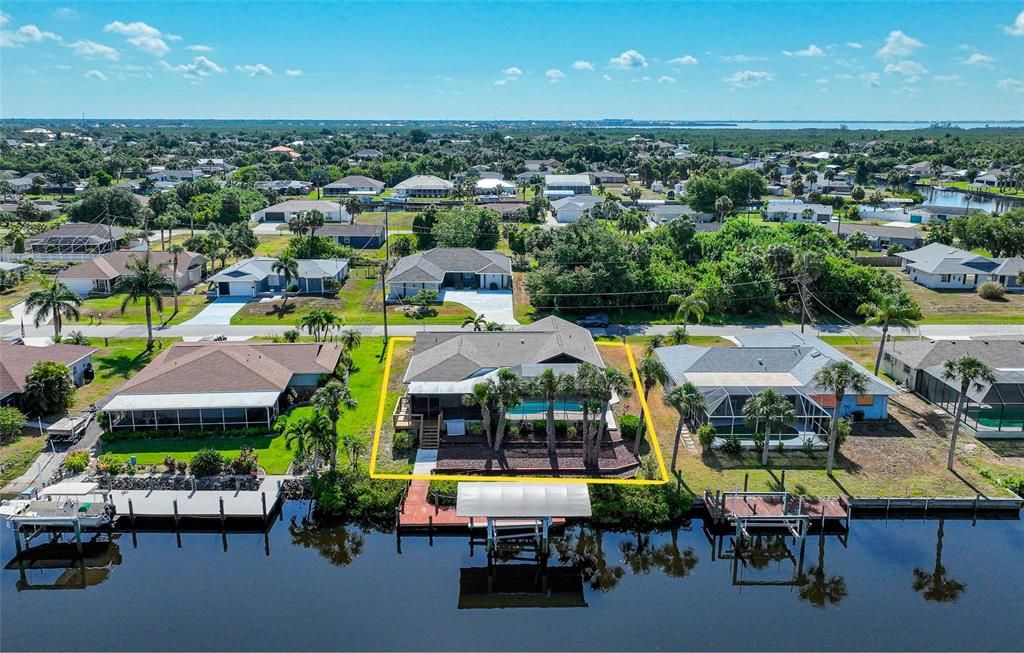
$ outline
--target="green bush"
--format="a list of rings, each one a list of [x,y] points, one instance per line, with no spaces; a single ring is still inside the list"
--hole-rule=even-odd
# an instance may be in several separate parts
[[[1007,290],[1002,284],[994,281],[986,281],[978,286],[977,291],[978,295],[984,299],[989,300],[1002,300]]]
[[[258,455],[252,447],[246,446],[240,448],[240,454],[230,462],[230,467],[233,474],[249,474],[258,469]]]
[[[428,492],[428,502],[433,505],[448,506],[454,506],[457,495],[457,490],[458,482],[449,480],[443,481],[436,480],[430,482]],[[435,504],[435,494],[437,502]]]
[[[709,449],[717,436],[717,432],[714,426],[709,423],[701,425],[697,430],[697,434],[698,440],[704,449]]]
[[[723,445],[721,447],[721,451],[728,454],[739,454],[742,448],[740,442],[739,437],[734,434],[731,434],[725,438]]]
[[[596,525],[620,528],[635,528],[640,529],[665,527],[676,523],[688,515],[692,507],[693,497],[685,488],[671,482],[661,485],[646,486],[604,485],[590,485],[592,504],[592,520]]]
[[[393,440],[392,447],[394,452],[402,454],[413,451],[416,447],[416,438],[411,431],[399,431],[395,433]]]
[[[630,414],[625,414],[619,420],[619,426],[622,437],[626,440],[635,440],[639,429],[640,419],[638,416]]]
[[[19,436],[27,424],[27,420],[24,414],[18,409],[14,407],[0,407],[0,441]]]
[[[194,456],[191,462],[191,469],[194,476],[210,476],[220,474],[223,469],[225,464],[225,460],[223,456],[219,451],[209,448],[204,448],[197,452]]]
[[[97,463],[97,469],[102,472],[105,472],[112,475],[116,475],[120,474],[125,470],[126,464],[113,454],[107,453],[99,456]]]
[[[311,487],[316,503],[316,512],[320,515],[356,521],[363,524],[384,528],[393,527],[395,514],[399,499],[405,488],[405,482],[397,480],[370,479],[365,469],[356,468],[324,473],[311,478]]]
[[[64,463],[64,467],[67,471],[75,474],[80,473],[85,470],[89,463],[90,459],[90,455],[88,451],[84,450],[69,452],[65,458]]]

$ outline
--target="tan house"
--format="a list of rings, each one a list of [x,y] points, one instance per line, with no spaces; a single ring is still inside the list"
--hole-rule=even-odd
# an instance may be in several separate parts
[[[127,251],[114,251],[71,267],[59,273],[57,278],[80,296],[112,294],[121,277],[131,273],[130,267],[133,262],[145,258],[147,252]],[[149,254],[151,266],[162,269],[169,281],[175,285],[180,292],[189,288],[205,279],[207,258],[195,252],[185,252],[178,255],[176,276],[174,268],[174,254],[163,251],[150,251]]]

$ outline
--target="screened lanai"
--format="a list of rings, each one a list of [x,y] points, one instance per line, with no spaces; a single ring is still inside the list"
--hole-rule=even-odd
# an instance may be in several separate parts
[[[1002,434],[1009,436],[1018,436],[1024,432],[1024,370],[1004,370],[997,370],[997,382],[979,389],[972,387],[968,390],[963,418],[966,425],[976,431],[980,437]],[[921,371],[915,387],[917,392],[950,414],[955,414],[957,402],[960,394],[958,382],[947,382],[941,378],[941,369],[928,369]]]
[[[110,430],[140,430],[155,429],[178,430],[226,429],[253,427],[271,427],[278,411],[279,392],[249,392],[245,393],[214,393],[192,394],[185,393],[150,395],[120,395],[113,398],[103,409],[108,421]]]
[[[695,416],[697,422],[713,424],[720,437],[726,437],[732,435],[743,436],[765,431],[762,424],[749,424],[743,413],[743,407],[750,398],[765,390],[766,386],[718,387],[703,390],[706,407],[704,414]],[[811,397],[796,388],[773,387],[794,405],[795,418],[782,435],[782,440],[793,439],[809,433],[815,435],[825,435],[829,432],[831,415],[827,410]],[[774,433],[772,440],[777,440],[780,434]]]

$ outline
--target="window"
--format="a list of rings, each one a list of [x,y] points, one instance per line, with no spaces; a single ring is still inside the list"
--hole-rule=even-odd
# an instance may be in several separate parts
[[[874,396],[869,394],[861,394],[857,396],[856,405],[861,406],[869,406],[873,405],[874,401]]]
[[[903,371],[905,374],[909,374],[911,371],[911,367],[905,364],[902,367]]]
[[[943,283],[948,283],[950,280],[951,275],[947,274],[942,274],[939,280]]]
[[[885,353],[883,357],[886,362],[891,362],[892,360],[892,358],[891,354],[887,353]]]

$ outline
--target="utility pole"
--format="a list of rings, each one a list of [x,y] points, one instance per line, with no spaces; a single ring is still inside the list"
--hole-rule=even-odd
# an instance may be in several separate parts
[[[387,260],[380,265],[380,277],[382,289],[382,306],[383,314],[384,336],[384,345],[386,349],[388,341],[388,328],[387,301],[387,291],[385,282],[386,272],[388,267]]]

